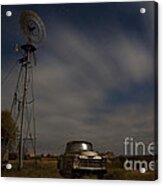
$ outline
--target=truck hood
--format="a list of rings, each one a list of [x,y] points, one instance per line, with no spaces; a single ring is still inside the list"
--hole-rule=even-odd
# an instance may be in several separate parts
[[[91,157],[95,156],[98,156],[98,153],[94,151],[82,151],[81,154],[83,156],[93,156]]]

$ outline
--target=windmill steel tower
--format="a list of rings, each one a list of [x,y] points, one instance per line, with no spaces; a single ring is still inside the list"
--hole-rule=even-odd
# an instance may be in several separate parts
[[[38,14],[31,10],[26,10],[21,13],[20,18],[20,27],[26,39],[26,44],[21,45],[20,49],[17,45],[16,50],[17,52],[21,52],[22,58],[18,60],[20,65],[20,68],[17,81],[16,88],[14,93],[14,97],[12,102],[11,111],[12,115],[16,122],[18,129],[19,134],[17,136],[18,146],[17,146],[19,161],[19,169],[23,168],[23,159],[25,150],[28,142],[30,141],[32,145],[33,149],[34,156],[36,156],[36,134],[35,111],[35,100],[34,95],[33,72],[33,68],[36,64],[36,58],[35,53],[37,49],[37,45],[44,39],[46,34],[44,25]]]

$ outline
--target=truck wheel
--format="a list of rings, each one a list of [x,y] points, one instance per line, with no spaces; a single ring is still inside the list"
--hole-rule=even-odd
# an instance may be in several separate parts
[[[78,179],[82,177],[81,173],[77,172],[74,173],[74,178],[78,178]]]
[[[68,178],[74,178],[74,174],[72,169],[66,169],[68,170],[64,171],[63,177]]]
[[[64,176],[64,174],[62,170],[60,170],[59,173],[61,176]]]
[[[103,179],[104,177],[104,175],[105,174],[101,173],[97,175],[97,179]]]

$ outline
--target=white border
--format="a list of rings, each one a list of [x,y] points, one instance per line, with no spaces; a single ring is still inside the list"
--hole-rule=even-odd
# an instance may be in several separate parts
[[[93,180],[74,180],[54,179],[33,179],[13,178],[0,178],[0,184],[4,186],[10,185],[25,186],[33,186],[37,184],[41,185],[39,186],[44,186],[45,184],[49,185],[54,186],[54,184],[57,184],[57,186],[64,186],[62,185],[70,186],[68,185],[74,186],[78,185],[79,186],[87,184],[87,185],[91,186],[95,186],[100,185],[98,186],[107,185],[111,186],[114,185],[120,185],[124,186],[129,185],[135,185],[139,184],[140,186],[143,185],[152,185],[157,183],[157,185],[162,185],[163,183],[162,173],[163,171],[163,149],[160,144],[163,140],[163,135],[161,135],[163,132],[163,125],[162,127],[163,119],[163,115],[161,112],[163,109],[163,100],[161,95],[163,95],[163,82],[163,70],[163,53],[161,50],[163,47],[163,39],[162,35],[163,31],[163,19],[163,1],[161,0],[156,0],[159,4],[159,71],[158,69],[159,75],[159,178],[160,179],[155,182],[151,182],[147,181],[146,182],[138,181],[113,181],[109,180],[105,181]],[[72,2],[76,3],[83,2],[121,2],[121,0],[110,0],[112,1],[106,0],[55,0],[47,0],[49,1],[43,0],[6,0],[1,0],[1,4],[3,5],[12,4],[42,4],[49,3],[47,4],[54,3],[68,3]],[[0,41],[1,39],[1,34],[0,36]],[[1,60],[1,56],[0,54],[0,58]]]

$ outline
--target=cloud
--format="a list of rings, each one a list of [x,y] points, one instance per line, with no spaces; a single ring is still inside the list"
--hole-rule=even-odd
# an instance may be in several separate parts
[[[68,23],[62,22],[53,26],[48,29],[47,38],[43,46],[38,49],[38,63],[35,74],[36,102],[37,129],[38,133],[38,147],[39,151],[51,151],[62,152],[65,144],[68,140],[79,139],[83,139],[88,140],[94,143],[96,149],[103,151],[111,150],[117,153],[122,153],[123,148],[122,144],[125,137],[129,136],[138,138],[147,142],[153,141],[154,131],[154,112],[152,99],[148,102],[132,101],[117,105],[110,102],[107,98],[111,96],[113,92],[117,92],[126,94],[136,85],[140,83],[145,84],[153,79],[153,63],[152,54],[140,38],[130,34],[125,30],[118,28],[111,30],[111,34],[105,32],[101,33],[101,37],[96,38],[80,30]],[[7,88],[3,90],[3,103],[7,104],[9,96]]]

